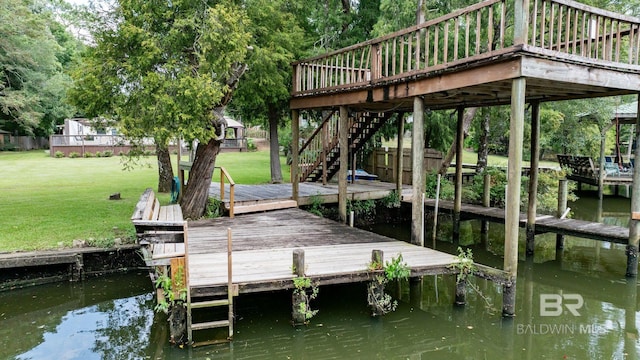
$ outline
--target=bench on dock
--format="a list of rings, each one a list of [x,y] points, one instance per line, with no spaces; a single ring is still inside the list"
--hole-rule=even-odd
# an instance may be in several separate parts
[[[593,185],[598,185],[598,177],[599,171],[595,167],[592,159],[588,156],[566,155],[562,155],[558,154],[557,158],[561,167],[570,171],[569,172],[566,177],[568,179]]]
[[[139,244],[143,245],[159,243],[179,243],[184,242],[184,231],[185,223],[180,206],[176,204],[173,205],[161,206],[154,192],[151,188],[147,188],[141,196],[132,215],[131,220],[136,230],[137,239]]]

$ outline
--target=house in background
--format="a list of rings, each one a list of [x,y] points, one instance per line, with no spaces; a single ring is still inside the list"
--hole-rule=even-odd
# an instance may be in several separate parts
[[[61,134],[50,136],[50,153],[53,158],[58,151],[68,157],[72,152],[84,157],[86,153],[94,154],[98,152],[111,151],[115,155],[128,153],[133,147],[131,143],[124,136],[119,134],[118,129],[107,122],[83,118],[65,119],[64,125],[59,128]],[[229,117],[225,116],[228,126],[225,132],[225,140],[222,144],[221,151],[225,152],[242,151],[247,151],[247,143],[244,133],[244,126],[239,122]],[[144,138],[143,143],[145,149],[155,150],[155,145],[152,138]],[[177,150],[177,144],[173,142],[169,145],[170,151]]]

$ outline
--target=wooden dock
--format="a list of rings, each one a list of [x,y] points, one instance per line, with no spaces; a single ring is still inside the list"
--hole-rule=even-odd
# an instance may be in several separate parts
[[[317,183],[299,183],[299,198],[298,203],[292,202],[292,184],[279,184],[245,185],[238,184],[234,185],[235,190],[234,203],[236,214],[257,211],[272,210],[280,208],[287,208],[310,204],[316,199],[323,203],[338,203],[338,183],[330,183],[324,185]],[[355,200],[382,199],[395,189],[396,184],[378,181],[357,180],[353,183],[349,183],[347,187],[347,199]],[[219,199],[220,195],[220,183],[214,182],[211,186],[209,192],[210,196]],[[229,195],[230,188],[229,184],[225,184],[225,196],[224,201],[227,207],[229,203]],[[406,186],[403,190],[403,196],[409,196],[412,190]]]
[[[227,229],[231,228],[233,236],[233,283],[238,285],[239,294],[279,290],[292,288],[294,275],[292,271],[293,249],[304,249],[306,265],[305,275],[320,285],[351,283],[372,280],[373,274],[368,268],[373,250],[383,250],[386,261],[401,254],[404,260],[411,269],[411,276],[444,273],[450,273],[449,265],[458,260],[452,255],[407,243],[334,222],[298,209],[287,209],[268,212],[242,215],[234,218],[221,218],[189,222],[186,246],[187,251],[189,279],[192,297],[223,295],[227,293]],[[153,259],[157,265],[184,250],[185,244],[154,245]]]
[[[629,237],[629,229],[625,227],[610,225],[582,220],[570,219],[560,219],[550,215],[541,215],[536,218],[536,233],[552,233],[596,240],[612,242],[622,244],[627,244]],[[461,219],[476,219],[499,223],[505,223],[505,210],[499,208],[485,207],[478,205],[466,204],[462,204],[461,211]],[[439,205],[439,210],[448,213],[453,213],[453,202],[440,200]],[[524,212],[519,214],[519,225],[524,228],[526,226],[527,216]],[[435,200],[428,198],[425,202],[425,207],[435,209]]]

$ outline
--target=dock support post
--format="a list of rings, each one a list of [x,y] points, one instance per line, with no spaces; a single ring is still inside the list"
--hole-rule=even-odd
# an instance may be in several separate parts
[[[344,106],[340,106],[339,113],[340,113],[339,124],[339,140],[340,156],[338,176],[338,200],[339,216],[340,220],[343,224],[347,222],[347,174],[349,158],[348,133],[349,129],[348,108]]]
[[[297,203],[299,200],[299,185],[300,177],[298,172],[299,170],[299,110],[292,110],[292,122],[291,126],[292,130],[292,141],[291,145],[292,149],[292,160],[290,174],[291,174],[292,190],[292,197]]]
[[[397,130],[398,132],[397,141],[396,164],[396,190],[399,196],[402,197],[403,173],[403,166],[404,160],[403,154],[404,132],[405,112],[401,112],[397,114],[398,118],[398,126]]]
[[[627,255],[627,264],[626,277],[636,277],[638,273],[638,247],[640,240],[640,216],[638,216],[640,212],[640,170],[635,170],[633,176],[633,186],[631,202],[631,218],[629,224],[629,239],[626,253]],[[635,130],[635,142],[636,144],[640,143],[640,111],[640,100],[638,106]],[[640,147],[636,147],[635,154],[635,159],[640,159]]]
[[[412,190],[412,212],[411,235],[411,243],[417,245],[424,246],[423,239],[424,229],[423,225],[424,209],[424,205],[422,202],[422,195],[425,190],[424,167],[424,110],[425,108],[424,99],[420,97],[414,97],[413,127],[412,132]]]
[[[301,292],[294,289],[292,296],[292,321],[294,326],[299,325],[304,325],[307,321],[306,315],[305,313],[308,306],[308,301],[304,288]],[[303,249],[295,249],[293,252],[293,268],[294,272],[297,277],[305,277],[305,254]]]
[[[568,188],[568,180],[566,179],[559,180],[558,195],[558,205],[557,216],[558,218],[562,217],[567,208]],[[556,234],[556,250],[560,250],[564,248],[564,235],[560,234]]]
[[[637,283],[635,279],[627,279],[625,299],[625,332],[626,334],[624,344],[625,353],[631,355],[628,359],[637,359],[636,339],[638,338],[638,330],[636,326]]]
[[[461,279],[456,282],[455,299],[455,305],[458,306],[464,306],[466,303],[466,291],[467,283],[466,279]]]
[[[508,174],[508,182],[509,196],[506,200],[504,269],[508,275],[510,284],[504,286],[503,295],[503,316],[510,317],[515,315],[515,284],[517,276],[520,202],[522,156],[524,131],[526,78],[518,78],[512,81],[511,110],[509,149]],[[516,4],[521,3],[516,0]]]
[[[457,107],[457,120],[456,143],[456,155],[455,190],[453,217],[453,243],[456,244],[459,242],[460,234],[460,220],[462,192],[462,162],[464,134],[464,107]]]
[[[531,103],[532,108],[531,123],[531,143],[529,181],[529,189],[528,208],[526,230],[526,256],[529,257],[534,255],[535,241],[535,230],[537,210],[538,173],[540,148],[539,138],[540,132],[539,101],[535,101]]]
[[[380,303],[381,300],[384,299],[385,281],[376,280],[378,276],[386,276],[383,274],[381,275],[375,275],[368,285],[367,290],[368,288],[367,298],[368,304],[371,310],[371,316],[381,316],[385,314],[384,309]],[[384,255],[382,250],[372,250],[371,263],[378,270],[383,269],[384,263]]]
[[[491,195],[490,191],[491,189],[491,175],[485,172],[483,180],[484,181],[483,186],[483,199],[482,203],[484,207],[490,207],[490,203]],[[485,220],[482,220],[481,225],[481,234],[487,234],[489,229],[489,222]]]

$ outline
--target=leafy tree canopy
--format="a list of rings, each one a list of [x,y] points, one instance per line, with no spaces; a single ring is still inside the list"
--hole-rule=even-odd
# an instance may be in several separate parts
[[[56,124],[61,123],[64,118],[73,114],[73,109],[63,102],[65,93],[71,82],[70,78],[65,72],[76,60],[78,43],[54,18],[52,10],[54,6],[48,2],[32,0],[3,0],[0,4],[0,128],[20,134],[37,135],[46,135],[52,133]]]

